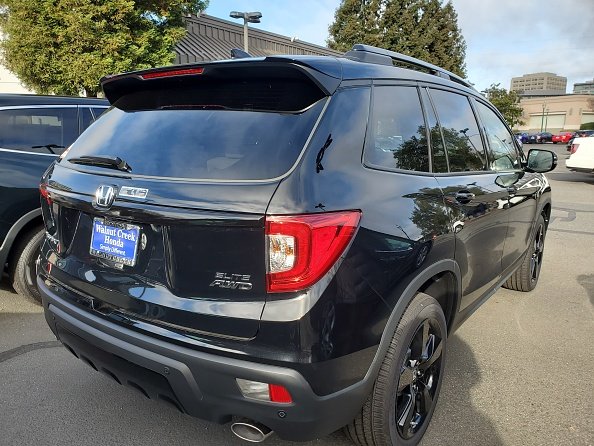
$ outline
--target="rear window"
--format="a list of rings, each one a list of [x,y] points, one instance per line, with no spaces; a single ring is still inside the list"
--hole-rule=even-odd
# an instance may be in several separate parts
[[[255,180],[275,178],[287,172],[299,156],[323,108],[325,100],[320,99],[300,112],[282,112],[212,108],[203,104],[196,108],[186,104],[156,109],[119,109],[118,104],[107,112],[73,144],[66,159],[89,155],[118,156],[129,164],[133,175],[198,179]],[[90,166],[76,166],[83,169],[98,169]]]

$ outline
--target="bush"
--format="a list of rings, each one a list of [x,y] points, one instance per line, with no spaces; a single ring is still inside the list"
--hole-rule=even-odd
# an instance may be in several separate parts
[[[594,122],[591,122],[582,124],[581,123],[580,130],[594,130]]]

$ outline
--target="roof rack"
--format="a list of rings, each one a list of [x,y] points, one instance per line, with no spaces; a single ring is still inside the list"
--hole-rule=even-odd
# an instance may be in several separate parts
[[[351,51],[345,52],[345,57],[354,60],[362,62],[393,66],[393,61],[401,62],[427,70],[430,74],[453,81],[474,90],[474,86],[461,77],[451,72],[430,63],[396,52],[368,45],[360,44],[355,44]]]

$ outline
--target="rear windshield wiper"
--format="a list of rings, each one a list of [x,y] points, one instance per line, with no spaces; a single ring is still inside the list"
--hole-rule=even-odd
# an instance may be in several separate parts
[[[97,156],[84,156],[69,158],[68,160],[70,163],[77,164],[94,166],[114,169],[126,172],[131,172],[132,168],[127,162],[118,157],[114,156],[103,156],[99,155]]]

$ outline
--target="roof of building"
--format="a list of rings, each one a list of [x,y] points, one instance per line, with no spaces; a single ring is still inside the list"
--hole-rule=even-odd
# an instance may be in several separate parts
[[[231,50],[235,48],[243,49],[243,25],[204,14],[198,16],[192,15],[186,18],[187,35],[175,46],[176,58],[174,63],[179,64],[229,59],[231,55]],[[249,27],[249,52],[252,56],[263,57],[282,54],[299,55],[322,55],[339,56],[341,53],[328,48],[254,28]]]

